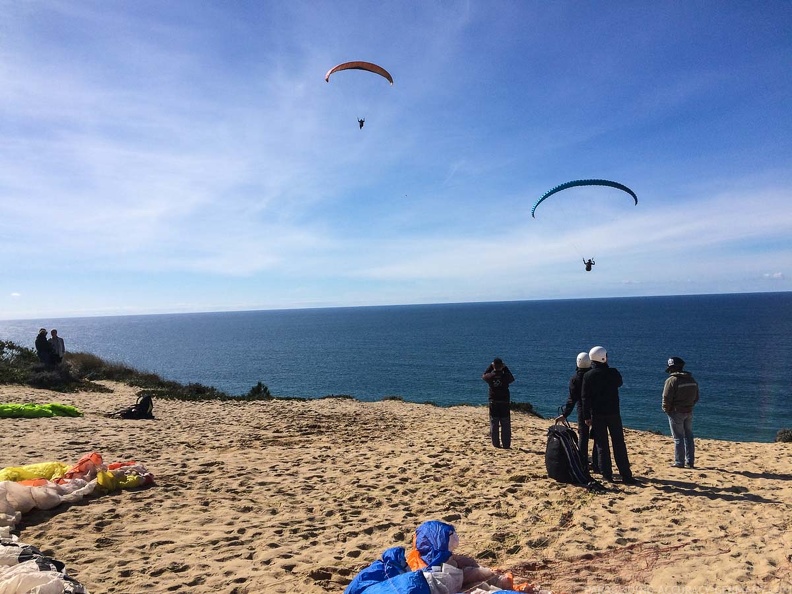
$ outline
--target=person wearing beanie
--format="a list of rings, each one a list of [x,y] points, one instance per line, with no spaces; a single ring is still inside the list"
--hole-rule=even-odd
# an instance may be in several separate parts
[[[499,448],[510,449],[511,441],[510,404],[510,394],[509,385],[516,380],[509,369],[500,358],[495,358],[485,371],[481,378],[489,385],[488,397],[489,401],[490,433],[493,446]]]
[[[664,384],[662,399],[662,409],[668,416],[671,433],[675,443],[673,467],[680,468],[686,467],[695,468],[695,448],[693,430],[693,409],[699,398],[699,387],[696,381],[690,373],[684,370],[685,362],[682,358],[674,356],[668,359],[666,371],[669,375]]]
[[[561,411],[561,415],[554,420],[558,422],[567,419],[577,405],[578,412],[578,445],[582,468],[589,469],[588,449],[589,439],[593,442],[591,461],[591,471],[599,473],[598,449],[589,427],[585,422],[581,398],[582,384],[584,375],[591,369],[591,362],[588,352],[580,352],[576,358],[576,371],[569,381],[569,397]]]

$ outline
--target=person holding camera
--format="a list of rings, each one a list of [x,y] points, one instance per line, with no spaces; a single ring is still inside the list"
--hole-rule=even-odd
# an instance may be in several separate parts
[[[490,433],[493,446],[497,448],[511,449],[510,399],[509,385],[516,380],[509,369],[500,358],[495,358],[485,371],[481,378],[489,385],[489,405]]]

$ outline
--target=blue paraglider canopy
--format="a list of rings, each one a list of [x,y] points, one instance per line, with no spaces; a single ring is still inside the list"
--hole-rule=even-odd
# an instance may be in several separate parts
[[[585,180],[575,180],[567,182],[553,188],[541,196],[532,207],[531,212],[532,217],[535,218],[535,212],[538,205],[555,193],[574,187],[585,186],[605,186],[615,188],[627,193],[633,197],[636,206],[638,202],[638,198],[634,191],[628,187],[620,183],[612,181],[600,179],[589,179]]]

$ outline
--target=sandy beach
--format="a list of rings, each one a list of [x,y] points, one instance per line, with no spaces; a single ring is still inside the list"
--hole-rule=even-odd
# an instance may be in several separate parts
[[[20,539],[65,563],[68,571],[94,594],[112,592],[341,593],[352,578],[390,546],[409,546],[413,530],[425,520],[438,519],[454,524],[461,540],[459,551],[490,567],[513,571],[516,582],[529,581],[556,592],[792,592],[792,444],[697,440],[697,469],[670,468],[673,446],[670,436],[627,430],[626,439],[638,485],[609,484],[607,493],[596,494],[576,486],[560,484],[546,477],[544,458],[548,420],[513,413],[513,449],[500,451],[489,444],[486,407],[445,408],[394,401],[367,403],[341,399],[244,403],[155,400],[155,420],[137,421],[106,418],[105,414],[135,401],[135,389],[107,382],[114,392],[61,394],[17,386],[0,386],[0,402],[59,402],[80,408],[83,418],[0,419],[0,468],[47,461],[75,462],[86,453],[98,451],[106,461],[137,460],[155,475],[153,487],[92,496],[78,503],[25,514],[16,531]]]

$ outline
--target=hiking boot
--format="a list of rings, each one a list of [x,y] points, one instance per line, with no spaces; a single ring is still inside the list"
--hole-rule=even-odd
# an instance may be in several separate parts
[[[638,480],[635,477],[631,476],[622,479],[622,483],[625,484],[630,485],[634,485],[638,484]]]
[[[684,464],[678,464],[674,463],[670,465],[670,467],[675,468],[684,468]]]
[[[694,464],[686,464],[686,467],[690,469],[694,469],[695,468]]]

